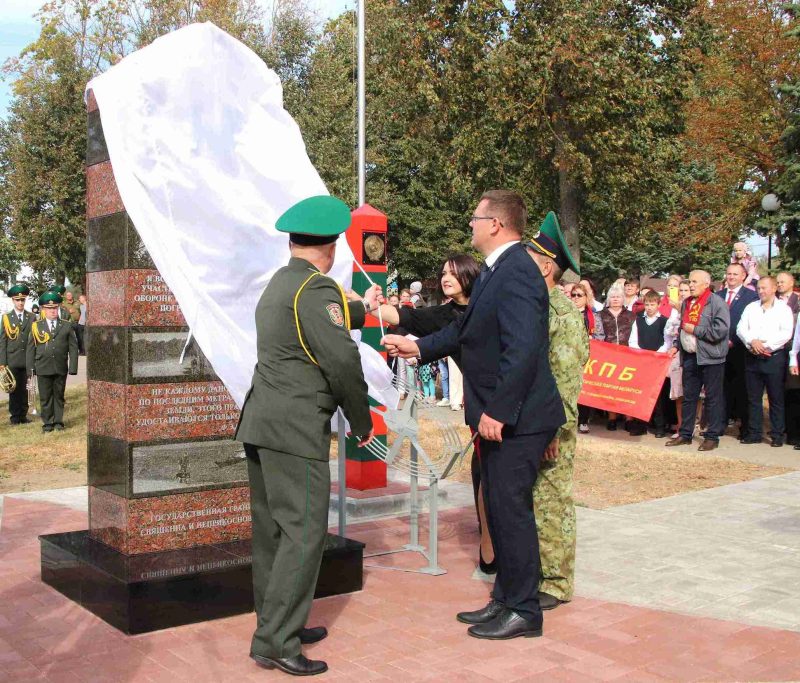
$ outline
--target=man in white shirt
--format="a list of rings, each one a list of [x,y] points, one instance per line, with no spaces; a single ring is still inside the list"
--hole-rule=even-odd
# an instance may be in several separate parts
[[[759,279],[757,289],[760,301],[749,304],[743,312],[737,328],[737,334],[749,352],[745,360],[745,379],[749,403],[747,435],[739,440],[746,444],[761,443],[762,437],[763,410],[762,405],[764,388],[768,395],[772,447],[779,447],[783,445],[785,425],[784,385],[787,362],[787,343],[792,339],[793,325],[793,315],[788,305],[776,297],[777,285],[774,277],[766,276]]]
[[[796,325],[792,345],[789,354],[789,373],[792,377],[792,379],[796,381],[800,375],[800,368],[798,365],[798,355],[800,355],[800,325]],[[786,394],[789,401],[793,400],[799,390],[788,390]],[[794,450],[800,450],[800,440],[794,443]],[[791,405],[787,402],[787,406]],[[796,406],[791,406],[795,408]]]

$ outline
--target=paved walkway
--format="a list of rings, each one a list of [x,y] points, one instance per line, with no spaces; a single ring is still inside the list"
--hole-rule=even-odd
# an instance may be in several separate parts
[[[546,616],[545,637],[493,643],[470,638],[453,616],[457,610],[481,605],[487,599],[487,585],[471,579],[477,535],[470,510],[451,510],[442,514],[441,558],[449,573],[440,577],[368,568],[364,592],[316,601],[310,623],[329,626],[330,638],[306,649],[312,657],[326,658],[332,670],[321,680],[478,682],[482,681],[705,680],[789,680],[800,678],[800,633],[756,627],[741,623],[672,613],[582,597]],[[156,681],[226,682],[288,680],[283,674],[260,670],[246,656],[255,619],[246,615],[132,637],[124,636],[40,582],[38,534],[86,527],[85,513],[38,501],[6,496],[0,548],[0,681],[69,681],[73,682]],[[366,542],[370,552],[393,546],[406,532],[404,519],[355,525],[349,535]],[[422,564],[415,555],[387,555],[382,561],[398,568]]]

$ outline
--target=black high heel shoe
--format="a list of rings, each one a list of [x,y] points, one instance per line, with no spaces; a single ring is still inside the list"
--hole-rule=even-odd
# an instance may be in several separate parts
[[[483,558],[481,550],[479,546],[479,567],[482,572],[489,575],[496,574],[497,570],[496,565],[496,558],[490,563],[486,563]]]

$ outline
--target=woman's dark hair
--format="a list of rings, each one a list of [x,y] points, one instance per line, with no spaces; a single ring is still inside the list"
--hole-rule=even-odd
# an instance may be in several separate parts
[[[474,258],[467,254],[451,254],[446,258],[441,267],[439,273],[438,291],[444,297],[444,293],[441,287],[441,278],[445,265],[449,265],[461,287],[465,296],[470,297],[473,286],[480,273],[480,266]]]

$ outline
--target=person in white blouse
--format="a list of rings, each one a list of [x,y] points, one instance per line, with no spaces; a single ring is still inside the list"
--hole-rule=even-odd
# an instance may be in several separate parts
[[[793,315],[788,305],[776,297],[777,285],[774,277],[766,276],[759,279],[757,286],[760,301],[750,303],[743,312],[737,328],[737,334],[749,352],[745,361],[745,379],[749,404],[747,433],[740,441],[746,444],[762,443],[763,393],[766,387],[769,404],[771,446],[780,447],[784,442],[785,420],[784,387],[787,362],[787,343],[792,339],[793,325]]]

